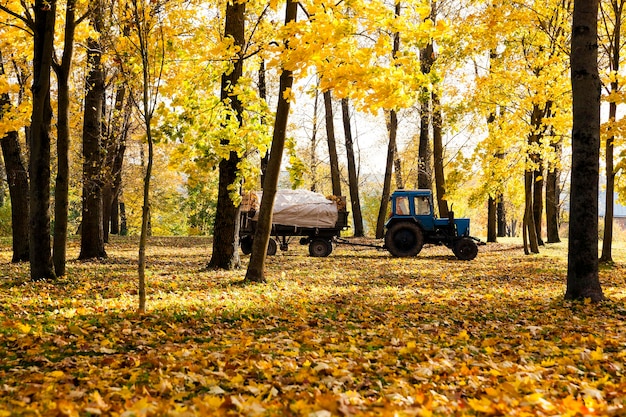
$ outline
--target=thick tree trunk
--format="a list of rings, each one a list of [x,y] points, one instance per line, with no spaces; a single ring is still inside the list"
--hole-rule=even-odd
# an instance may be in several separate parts
[[[360,201],[359,192],[358,175],[355,158],[349,110],[349,101],[346,97],[341,100],[342,112],[342,116],[344,128],[346,150],[348,166],[349,186],[351,206],[353,217],[353,221],[354,237],[360,237],[364,236],[364,229]]]
[[[56,275],[61,276],[65,275],[69,201],[69,179],[70,175],[69,160],[70,128],[69,110],[70,106],[69,78],[73,52],[75,25],[75,0],[68,0],[66,7],[64,46],[61,64],[55,67],[58,86],[58,98],[57,107],[58,111],[57,126],[57,174],[55,182],[55,191],[53,257],[53,262]]]
[[[341,183],[338,159],[335,135],[334,126],[334,119],[332,101],[332,96],[330,90],[326,90],[323,94],[325,110],[325,122],[329,154],[332,189],[333,196],[342,196],[341,189]]]
[[[380,206],[378,214],[375,237],[378,239],[384,238],[384,224],[387,217],[387,213],[391,191],[391,182],[393,170],[393,165],[395,157],[397,129],[397,115],[395,111],[390,110],[387,126],[389,137],[387,152],[386,164]]]
[[[598,72],[597,56],[598,52],[597,31],[598,0],[575,0],[574,5],[571,48],[571,72],[573,105],[572,158],[567,283],[565,299],[581,299],[588,298],[595,303],[604,299],[598,275],[598,214],[600,122],[601,83]]]
[[[52,260],[50,230],[50,154],[52,109],[50,102],[50,74],[52,62],[54,31],[56,8],[56,0],[36,0],[34,9],[35,14],[32,101],[31,133],[29,142],[30,158],[29,164],[30,180],[29,188],[30,210],[29,256],[31,275],[31,280],[55,279],[55,275]]]
[[[259,211],[259,217],[253,240],[252,252],[245,278],[247,282],[265,282],[265,260],[270,237],[274,202],[284,147],[290,106],[289,100],[285,97],[285,93],[291,89],[293,84],[293,73],[287,69],[283,69],[280,76],[279,89],[279,94],[269,161]],[[297,14],[297,1],[287,0],[285,24],[295,21]]]
[[[236,183],[238,166],[240,159],[236,151],[230,151],[228,159],[222,159],[219,164],[218,197],[214,227],[214,233],[212,257],[207,267],[213,269],[222,269],[231,270],[240,267],[239,246],[239,230],[240,222],[239,218],[240,208],[234,204],[230,195],[232,186]],[[235,44],[241,48],[239,54],[233,60],[233,67],[231,72],[222,75],[221,94],[222,101],[230,101],[231,107],[235,113],[239,123],[242,123],[242,104],[238,96],[232,94],[232,90],[237,84],[243,73],[243,55],[245,39],[245,2],[227,3],[225,22],[225,37],[232,37]],[[229,144],[228,140],[222,140],[224,146]]]
[[[19,136],[17,131],[10,131],[2,138],[0,138],[0,143],[5,166],[11,204],[12,218],[12,247],[13,251],[12,262],[29,261],[29,221],[28,217],[29,209],[29,193],[28,174],[22,158]],[[10,98],[8,94],[0,94],[0,118],[2,118],[4,112],[11,107]],[[0,75],[4,74],[3,60],[0,52]]]
[[[86,83],[83,129],[83,172],[81,246],[79,259],[103,258],[107,256],[105,251],[102,218],[102,157],[103,153],[102,142],[102,111],[105,87],[104,82],[104,74],[102,66],[102,44],[98,39],[90,38],[87,42],[87,53],[88,71]],[[102,33],[102,6],[100,0],[93,0],[91,12],[93,29],[98,33]]]

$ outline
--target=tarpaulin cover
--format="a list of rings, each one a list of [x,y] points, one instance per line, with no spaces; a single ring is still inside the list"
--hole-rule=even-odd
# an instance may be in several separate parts
[[[276,224],[299,227],[326,228],[330,228],[335,227],[338,219],[338,210],[336,204],[321,194],[305,190],[278,190],[275,197],[272,223]],[[259,204],[262,196],[262,192],[256,192]],[[258,207],[256,207],[257,212],[252,220],[258,220]]]

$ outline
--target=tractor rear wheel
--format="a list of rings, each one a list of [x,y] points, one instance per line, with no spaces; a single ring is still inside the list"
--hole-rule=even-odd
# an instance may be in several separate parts
[[[455,243],[452,249],[454,254],[459,260],[463,260],[467,261],[472,260],[477,257],[478,251],[478,247],[476,243],[472,239],[466,238],[462,238]]]
[[[418,255],[423,246],[423,235],[421,229],[417,224],[408,222],[401,222],[399,223],[394,223],[389,227],[385,236],[385,247],[394,257],[412,257]]]

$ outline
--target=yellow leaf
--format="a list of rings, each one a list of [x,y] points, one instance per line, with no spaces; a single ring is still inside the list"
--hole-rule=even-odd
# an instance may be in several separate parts
[[[491,401],[487,398],[476,399],[471,397],[468,401],[468,405],[475,411],[481,412],[483,413],[492,414],[496,412]]]
[[[17,323],[15,326],[20,332],[24,334],[28,334],[30,331],[32,327],[29,324],[25,323]]]

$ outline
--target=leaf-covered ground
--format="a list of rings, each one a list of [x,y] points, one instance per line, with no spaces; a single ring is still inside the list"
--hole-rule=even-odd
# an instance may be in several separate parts
[[[446,248],[426,247],[417,259],[397,259],[374,249],[340,246],[327,258],[308,258],[306,248],[296,245],[268,260],[268,284],[239,285],[245,271],[225,272],[203,270],[211,247],[209,239],[153,238],[148,251],[149,314],[136,316],[136,242],[119,238],[107,247],[109,258],[100,262],[69,261],[67,277],[52,283],[29,283],[27,265],[11,265],[9,242],[0,243],[0,416],[191,416],[202,415],[283,416],[410,416],[453,415],[573,416],[626,414],[626,291],[624,287],[626,250],[615,250],[616,266],[600,271],[607,302],[600,305],[564,302],[566,259],[565,243],[547,247],[537,256],[525,256],[516,242],[482,246],[477,260],[469,262],[456,261]],[[70,257],[77,257],[76,242],[72,242]]]

